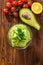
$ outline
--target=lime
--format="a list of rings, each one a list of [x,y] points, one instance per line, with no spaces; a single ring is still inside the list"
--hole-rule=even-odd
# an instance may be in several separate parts
[[[38,2],[34,2],[31,7],[31,10],[36,14],[40,14],[42,11],[42,5]]]

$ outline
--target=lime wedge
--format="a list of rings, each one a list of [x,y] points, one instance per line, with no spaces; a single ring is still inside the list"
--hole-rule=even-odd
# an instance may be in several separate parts
[[[42,11],[42,5],[38,2],[34,2],[31,7],[31,10],[36,14],[40,14]]]

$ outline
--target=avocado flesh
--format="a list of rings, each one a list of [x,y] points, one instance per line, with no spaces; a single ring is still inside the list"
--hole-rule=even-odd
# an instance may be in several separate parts
[[[27,44],[28,42],[28,45],[31,40],[31,32],[30,31],[25,25],[21,24],[17,24],[13,26],[9,29],[8,36],[8,38],[10,42],[10,45],[13,47],[25,47]],[[16,30],[19,28],[23,31],[25,36],[24,35],[25,40],[23,41],[24,40],[20,41],[17,39],[15,39],[15,34],[16,34],[17,37],[17,34],[15,33],[19,32]]]
[[[34,15],[31,10],[26,8],[22,8],[19,12],[20,19],[25,23],[33,27],[38,30],[40,30],[40,26],[37,21]],[[28,12],[30,15],[31,19],[29,19],[29,20],[25,18],[22,16],[24,12]]]

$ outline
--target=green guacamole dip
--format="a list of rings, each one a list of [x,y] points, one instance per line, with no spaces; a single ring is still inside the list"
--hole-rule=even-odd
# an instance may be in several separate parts
[[[17,24],[13,26],[9,29],[8,36],[8,38],[10,42],[10,45],[13,47],[25,47],[27,44],[28,42],[28,45],[31,40],[31,35],[30,31],[27,27],[26,25],[22,24]]]

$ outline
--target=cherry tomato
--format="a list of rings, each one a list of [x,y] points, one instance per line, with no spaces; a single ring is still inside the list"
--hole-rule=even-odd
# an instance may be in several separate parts
[[[24,4],[23,7],[24,8],[28,8],[28,4]]]
[[[11,8],[11,3],[7,2],[6,4],[6,8],[9,8],[7,9]]]
[[[18,12],[14,12],[13,15],[14,17],[18,17]]]
[[[20,0],[24,3],[28,1],[26,0]]]
[[[15,1],[13,1],[12,4],[13,7],[17,7],[18,5],[19,4]]]
[[[8,2],[12,3],[14,1],[12,0],[8,0]]]
[[[4,7],[3,12],[4,14],[8,14],[8,10],[5,8]]]
[[[32,2],[28,2],[28,6],[32,7],[30,6],[32,6]]]
[[[11,7],[11,12],[14,12],[15,11],[15,7]]]
[[[20,0],[18,2],[19,7],[20,6],[24,5],[22,4],[24,3]]]

